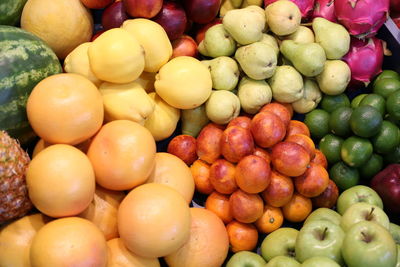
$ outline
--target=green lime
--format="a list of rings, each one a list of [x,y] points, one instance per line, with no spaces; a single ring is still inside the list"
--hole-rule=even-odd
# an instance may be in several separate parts
[[[384,120],[382,124],[381,128],[377,135],[373,136],[371,139],[373,145],[374,151],[379,152],[377,153],[385,154],[390,152],[396,147],[400,144],[400,131],[398,127],[390,121]]]
[[[391,78],[386,78],[388,79],[382,79],[374,83],[373,89],[373,93],[378,94],[386,98],[392,93],[399,90],[400,88],[400,80],[395,79]]]
[[[305,117],[304,122],[308,127],[310,131],[311,136],[316,139],[320,139],[324,136],[330,132],[328,123],[329,119],[329,114],[327,111],[320,109],[314,109],[314,110],[306,114]]]
[[[341,148],[341,157],[344,162],[348,165],[355,168],[359,167],[369,160],[373,152],[373,147],[371,143],[368,139],[355,136],[351,136],[343,141]]]
[[[369,105],[376,108],[381,114],[383,116],[385,115],[386,107],[385,99],[383,96],[376,94],[369,94],[366,96],[360,101],[359,106]]]
[[[388,96],[386,103],[386,109],[390,116],[391,116],[395,119],[400,120],[400,91],[396,91]]]
[[[376,78],[373,83],[373,87],[379,81],[383,79],[387,79],[387,78],[391,79],[395,79],[400,80],[400,73],[399,75],[396,71],[390,70],[383,70]]]
[[[371,179],[376,174],[383,168],[383,160],[382,156],[377,154],[373,153],[369,160],[364,164],[358,168],[360,176],[363,178],[367,179]]]
[[[396,125],[396,126],[400,127],[400,120],[395,118],[392,116],[388,114],[387,113],[384,119],[389,121]]]
[[[321,101],[321,108],[326,111],[329,112],[331,112],[335,110],[339,107],[345,106],[350,107],[350,101],[347,95],[343,93],[342,94],[336,95],[324,95]]]
[[[320,151],[324,154],[327,159],[329,164],[333,164],[341,160],[341,156],[340,153],[342,144],[344,140],[340,137],[333,134],[326,134],[320,141],[318,146]]]
[[[360,106],[354,109],[351,115],[350,120],[350,126],[354,134],[355,134],[361,137],[371,137],[375,135],[379,132],[382,122],[382,116],[379,111],[375,108],[366,104],[365,106]]]
[[[332,179],[341,191],[343,191],[358,184],[360,176],[359,173],[358,169],[351,167],[347,165],[342,161],[339,161],[331,167],[329,171],[329,175],[330,179]]]
[[[353,109],[359,106],[359,104],[365,96],[369,95],[367,94],[361,94],[359,95],[358,95],[352,99],[351,104],[351,106]]]
[[[353,109],[349,107],[345,107],[343,106],[344,107],[340,107],[332,112],[329,119],[329,127],[332,133],[336,135],[345,137],[349,136],[352,133],[349,122]]]
[[[383,158],[385,165],[387,165],[393,163],[400,163],[400,145],[399,145],[392,151],[391,152],[384,155]]]

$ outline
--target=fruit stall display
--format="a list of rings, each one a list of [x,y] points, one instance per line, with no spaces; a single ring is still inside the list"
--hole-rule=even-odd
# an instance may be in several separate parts
[[[19,266],[164,266],[177,267],[304,266],[391,267],[400,266],[400,65],[400,2],[395,0],[93,0],[3,0],[0,6],[0,267]]]

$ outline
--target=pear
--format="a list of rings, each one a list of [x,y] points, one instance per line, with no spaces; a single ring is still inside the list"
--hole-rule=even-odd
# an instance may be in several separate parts
[[[255,114],[266,104],[271,102],[272,96],[272,92],[270,87],[265,80],[255,80],[245,76],[241,80],[238,87],[238,95],[242,109],[249,114]]]
[[[313,77],[319,74],[323,71],[324,65],[326,58],[324,49],[317,43],[297,43],[292,40],[285,40],[281,43],[280,50],[284,56],[292,62],[294,66],[299,72],[308,77]]]
[[[284,37],[283,39],[286,40],[292,40],[296,42],[297,43],[303,43],[301,44],[308,43],[314,43],[315,39],[313,31],[310,28],[300,25],[298,29],[293,33]]]
[[[304,78],[304,93],[302,98],[292,103],[293,110],[298,113],[303,114],[307,113],[313,110],[317,107],[320,102],[322,98],[322,93],[319,88],[317,82],[312,79],[308,78]]]
[[[199,43],[198,48],[198,50],[201,55],[208,57],[210,57],[210,56],[204,45],[204,40],[203,40]]]
[[[321,74],[319,74],[316,78],[321,91],[326,94],[331,95],[337,95],[343,93],[350,81],[351,77],[351,71],[348,65],[344,61],[340,60],[327,60],[325,63],[324,69]]]
[[[340,59],[349,51],[350,45],[350,36],[347,30],[342,25],[335,23],[323,18],[318,17],[313,20],[312,25],[313,30],[315,35],[315,41],[321,45],[324,49],[326,54],[327,59]]]
[[[297,30],[300,25],[301,19],[301,13],[297,5],[290,1],[286,0],[281,0],[268,5],[265,9],[266,21],[271,31],[277,35],[280,36],[288,35],[293,33]]]
[[[284,103],[291,103],[296,101],[302,98],[304,93],[303,80],[301,75],[294,67],[287,65],[278,66],[273,76],[269,80],[268,82],[272,90],[273,98],[278,101]]]
[[[271,46],[261,42],[256,42],[251,44],[239,47],[236,51],[235,55],[235,59],[238,61],[240,66],[247,76],[253,79],[257,80],[261,80],[266,79],[270,77],[274,74],[276,68],[277,62],[277,58],[276,53]]]
[[[224,17],[227,12],[231,10],[235,9],[233,2],[230,0],[222,0],[221,5],[219,11],[219,17]]]
[[[261,7],[263,6],[263,0],[243,0],[242,3],[241,8],[242,8],[253,5]]]
[[[202,55],[212,57],[214,58],[220,56],[230,56],[235,52],[236,48],[236,43],[232,36],[227,32],[222,24],[217,24],[212,26],[206,31],[204,39],[202,42],[203,44],[200,43],[199,47],[199,51]]]
[[[222,56],[210,60],[209,64],[209,68],[211,75],[213,86],[214,89],[223,90],[231,90],[235,88],[238,82],[240,73],[238,65],[236,61],[230,57]]]
[[[278,58],[280,51],[277,39],[273,36],[269,34],[263,33],[260,42],[270,45],[274,50]]]
[[[260,40],[266,24],[265,13],[261,7],[255,6],[251,6],[239,9],[235,9],[228,11],[222,19],[222,23],[225,28],[234,39],[238,43],[242,45],[246,45]]]
[[[238,116],[241,108],[240,103],[238,96],[231,92],[226,90],[214,90],[205,105],[206,113],[208,118],[213,122],[219,124],[225,124],[229,123],[229,121]]]
[[[236,9],[241,7],[243,0],[230,0],[232,4],[233,7],[236,8]]]
[[[202,105],[193,109],[187,109],[181,110],[181,128],[182,134],[190,135],[196,138],[199,133],[204,126],[209,122],[209,120],[206,114],[205,108],[205,104]]]

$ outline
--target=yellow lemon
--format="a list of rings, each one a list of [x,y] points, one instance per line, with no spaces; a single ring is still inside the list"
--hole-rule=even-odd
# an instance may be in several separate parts
[[[94,40],[88,50],[90,66],[94,74],[101,80],[116,83],[126,83],[131,82],[138,78],[144,70],[145,60],[143,48],[135,37],[124,29],[119,28],[115,28],[107,31]]]

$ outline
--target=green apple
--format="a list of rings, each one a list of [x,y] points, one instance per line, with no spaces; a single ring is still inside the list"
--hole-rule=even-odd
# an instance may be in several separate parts
[[[384,267],[395,267],[397,262],[397,246],[387,229],[376,223],[369,221],[361,221],[351,226],[349,230],[346,233],[341,250],[345,262],[348,267]]]
[[[371,221],[379,224],[389,230],[389,225],[390,223],[389,218],[383,210],[379,207],[375,205],[363,202],[359,202],[349,207],[343,215],[341,221],[340,225],[345,232],[349,229],[352,225],[361,221]]]
[[[397,246],[397,260],[396,267],[400,267],[400,245],[399,244],[395,245]]]
[[[341,193],[338,198],[337,203],[337,210],[339,214],[343,215],[347,208],[356,203],[360,202],[364,202],[372,204],[377,206],[383,209],[383,204],[382,200],[378,194],[371,188],[367,186],[363,185],[357,185],[346,190]]]
[[[317,256],[316,256],[308,259],[302,263],[301,267],[340,267],[340,265],[335,261],[327,257]]]
[[[339,225],[327,220],[315,220],[309,222],[302,227],[299,232],[295,245],[295,250],[296,258],[299,262],[303,262],[308,259],[312,257],[319,256],[328,257],[340,264],[344,262],[341,255],[341,248],[342,244],[345,234]]]
[[[231,257],[227,263],[226,267],[264,267],[266,263],[266,262],[261,256],[256,253],[248,251],[241,251],[236,253]]]
[[[389,231],[393,238],[396,243],[396,244],[400,244],[400,226],[396,224],[392,223],[390,223],[389,227]]]
[[[299,232],[298,230],[293,228],[284,227],[276,230],[266,236],[261,245],[261,254],[263,258],[267,261],[269,261],[273,258],[277,256],[282,256],[295,257],[295,244],[297,236]]]
[[[311,221],[318,220],[327,220],[332,222],[338,225],[340,225],[341,217],[341,215],[335,211],[331,209],[327,208],[319,208],[310,213],[309,215],[306,220],[305,220],[303,225],[304,225]]]
[[[294,258],[286,256],[276,256],[269,261],[265,267],[299,267],[302,265],[294,259]]]

